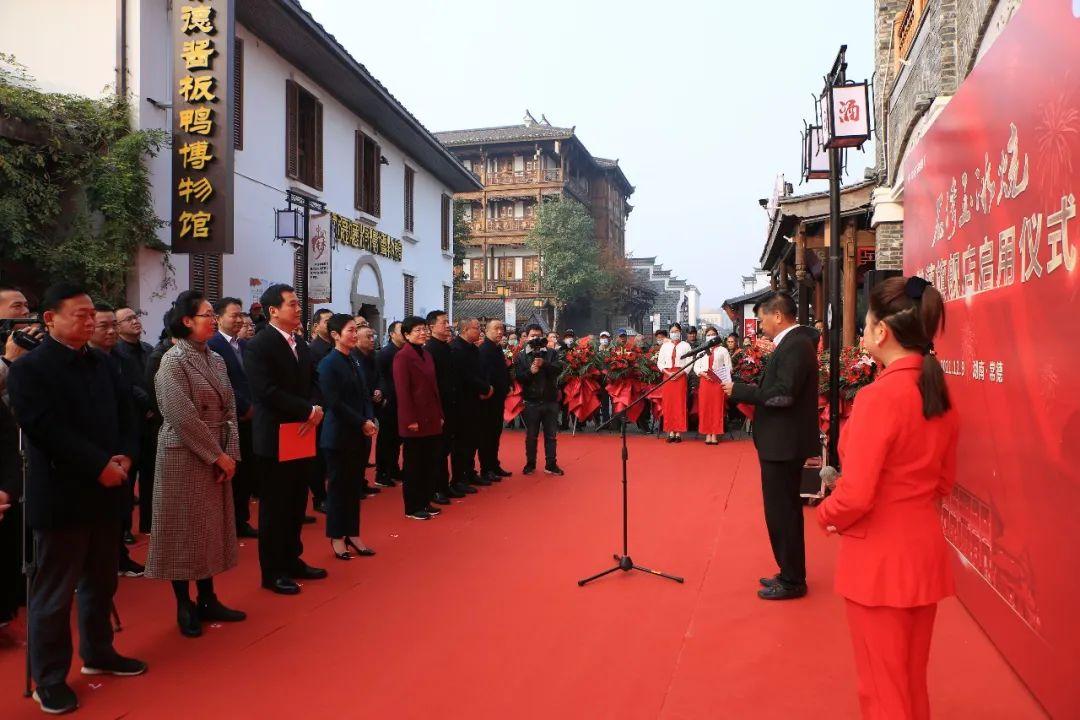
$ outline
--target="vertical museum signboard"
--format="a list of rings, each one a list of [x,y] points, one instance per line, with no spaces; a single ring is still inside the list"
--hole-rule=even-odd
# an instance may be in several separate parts
[[[229,253],[233,252],[232,225],[233,177],[233,67],[234,23],[233,0],[176,0],[171,13],[174,78],[172,100],[172,253]]]

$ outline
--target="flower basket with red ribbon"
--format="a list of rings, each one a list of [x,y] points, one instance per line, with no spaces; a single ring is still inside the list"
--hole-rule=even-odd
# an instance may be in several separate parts
[[[591,336],[579,339],[565,355],[565,367],[559,379],[563,387],[564,403],[569,411],[579,422],[584,421],[600,408],[599,394],[601,373],[603,369],[597,348]]]

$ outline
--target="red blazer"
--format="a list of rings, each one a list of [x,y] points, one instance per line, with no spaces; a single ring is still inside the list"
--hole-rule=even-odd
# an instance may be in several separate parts
[[[392,368],[397,404],[397,413],[400,436],[406,438],[439,435],[442,431],[443,417],[434,360],[429,352],[418,353],[417,348],[410,343],[406,343],[394,356]],[[415,431],[408,429],[409,424],[418,423],[419,429]]]
[[[930,420],[923,418],[921,396],[917,385],[923,357],[918,355],[895,361],[873,383],[860,391],[841,436],[839,449],[843,473],[833,493],[818,507],[818,519],[822,527],[835,526],[841,536],[835,583],[836,591],[845,598],[867,606],[913,607],[934,603],[954,593],[949,553],[943,534],[938,506],[940,499],[950,494],[955,481],[958,419],[954,410]]]

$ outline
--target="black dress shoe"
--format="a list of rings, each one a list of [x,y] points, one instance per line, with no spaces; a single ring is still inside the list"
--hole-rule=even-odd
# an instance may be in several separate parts
[[[758,595],[761,599],[770,600],[781,600],[801,598],[807,594],[807,584],[793,585],[781,582],[776,584],[762,589],[758,591]]]
[[[133,658],[129,658],[115,653],[112,657],[101,662],[85,662],[81,670],[83,675],[110,675],[124,677],[144,674],[148,668],[147,663]]]
[[[202,629],[196,606],[189,601],[178,605],[177,614],[177,623],[181,634],[185,637],[196,638],[202,636]]]
[[[289,574],[291,578],[295,579],[310,580],[323,579],[328,576],[328,572],[324,569],[311,566],[303,563],[296,571]]]
[[[430,515],[435,516],[441,514],[441,510],[429,504],[428,506],[423,509]]]
[[[509,477],[513,475],[513,473],[506,470],[500,467],[495,470],[494,469],[493,473],[502,477]]]
[[[476,488],[466,484],[462,483],[456,483],[450,487],[453,489],[465,494],[476,494],[479,492]]]
[[[313,516],[305,515],[303,520],[303,524],[313,524],[316,522],[316,518]]]
[[[436,493],[433,497],[432,502],[442,505],[450,505],[451,501],[449,497],[442,493]]]
[[[759,583],[764,587],[771,587],[775,585],[780,583],[780,574],[777,574],[771,577],[765,577],[759,578]]]
[[[377,475],[374,482],[375,485],[380,487],[387,488],[392,488],[396,486],[394,480],[388,476],[384,475]]]
[[[545,474],[560,476],[565,475],[564,471],[555,463],[550,463],[545,466]]]
[[[327,508],[325,499],[318,501],[313,501],[313,510],[318,513],[325,514],[327,513]]]
[[[63,714],[71,712],[78,708],[77,696],[71,688],[62,682],[54,685],[38,686],[33,692],[32,698],[38,702],[44,712],[50,714]]]
[[[466,488],[455,483],[450,485],[446,493],[447,497],[454,499],[464,498],[467,493],[468,495]]]
[[[263,580],[262,587],[278,594],[287,595],[295,595],[299,594],[301,590],[298,584],[288,578],[281,577],[271,580]]]
[[[483,475],[484,479],[488,481],[489,484],[502,482],[503,477],[492,471],[489,471]]]
[[[246,620],[246,613],[229,608],[221,603],[215,594],[208,597],[199,597],[197,605],[197,610],[199,619],[205,622],[240,622]]]
[[[526,464],[521,472],[525,475],[531,475],[535,473],[536,468],[534,464]]]
[[[362,489],[364,493],[368,495],[373,495],[378,494],[382,491],[380,488],[369,485],[365,485]]]
[[[237,538],[258,538],[259,535],[257,529],[251,526],[250,523],[245,522],[238,525],[237,528]]]
[[[123,536],[123,543],[127,545],[132,545],[136,543],[136,539],[133,534],[129,531],[124,531]]]
[[[491,481],[485,477],[473,476],[470,480],[470,484],[478,486],[488,486],[493,485]]]

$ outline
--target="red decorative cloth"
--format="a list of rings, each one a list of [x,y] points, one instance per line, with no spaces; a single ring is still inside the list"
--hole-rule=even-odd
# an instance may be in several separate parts
[[[511,389],[504,401],[503,415],[504,419],[504,423],[508,423],[515,419],[523,410],[524,406],[522,390],[521,386],[517,381],[513,381]]]
[[[575,377],[568,378],[564,386],[565,404],[568,412],[577,418],[579,422],[583,422],[599,409],[600,403],[598,396],[600,388],[599,382],[593,377]]]
[[[612,401],[614,412],[622,412],[636,399],[640,389],[640,383],[628,377],[625,377],[608,383],[606,389]],[[627,412],[627,419],[632,423],[636,423],[644,408],[644,403],[640,403]]]

